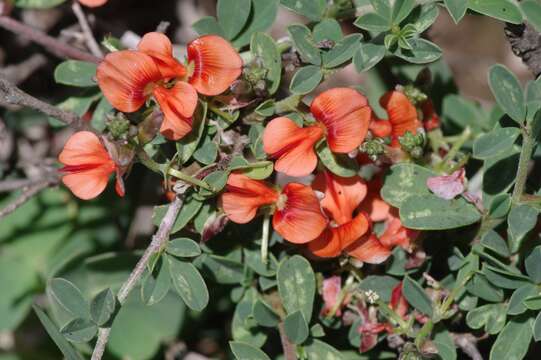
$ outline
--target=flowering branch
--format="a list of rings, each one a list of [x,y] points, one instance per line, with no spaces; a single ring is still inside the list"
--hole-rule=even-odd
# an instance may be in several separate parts
[[[66,111],[42,101],[28,94],[7,80],[4,76],[0,75],[0,104],[5,103],[5,104],[25,106],[41,112],[47,115],[55,118],[68,125],[73,124],[78,124],[80,120],[79,116],[72,112]]]
[[[160,225],[149,246],[145,251],[126,281],[123,284],[118,292],[117,297],[118,302],[121,306],[125,302],[128,296],[142,276],[152,256],[161,250],[168,239],[174,223],[183,205],[183,198],[178,195],[170,205]],[[100,360],[103,355],[110,335],[111,327],[103,327],[99,329],[97,341],[90,360]]]
[[[41,31],[7,16],[0,16],[0,27],[13,33],[24,37],[44,47],[48,51],[58,57],[68,59],[73,59],[96,63],[100,62],[101,58],[77,49],[67,44],[52,37]]]
[[[83,11],[81,6],[78,1],[73,1],[72,8],[74,13],[77,18],[80,25],[88,48],[92,53],[95,57],[103,58],[103,53],[94,37],[86,17]]]

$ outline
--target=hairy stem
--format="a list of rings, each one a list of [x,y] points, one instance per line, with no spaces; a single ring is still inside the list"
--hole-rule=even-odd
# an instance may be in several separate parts
[[[96,63],[102,62],[100,58],[80,50],[54,38],[39,30],[32,27],[7,16],[0,16],[0,27],[13,33],[24,37],[44,47],[44,49],[58,57],[66,59],[73,59]]]
[[[529,124],[522,127],[523,142],[519,160],[517,174],[513,191],[512,198],[513,203],[517,204],[520,200],[524,192],[526,182],[528,173],[528,167],[535,145],[535,141],[531,131],[531,127]]]
[[[153,237],[152,241],[145,251],[126,281],[123,284],[118,292],[117,297],[118,302],[121,306],[125,302],[128,296],[142,276],[144,271],[153,255],[158,252],[167,241],[178,214],[183,205],[183,198],[177,197],[170,205],[156,233]],[[110,327],[99,328],[98,337],[90,360],[101,360],[110,334]]]
[[[73,124],[80,124],[80,117],[73,112],[65,111],[42,101],[26,93],[10,82],[4,77],[0,75],[0,104],[5,103],[5,104],[25,106],[41,112],[47,115],[55,118],[68,125]]]

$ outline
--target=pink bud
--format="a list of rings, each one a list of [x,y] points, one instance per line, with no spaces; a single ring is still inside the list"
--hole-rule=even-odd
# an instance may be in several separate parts
[[[465,188],[464,184],[465,176],[465,172],[463,167],[450,175],[436,176],[428,178],[426,183],[429,189],[437,196],[444,199],[449,200],[454,198],[458,195],[464,192]]]
[[[323,313],[326,314],[330,312],[335,307],[338,300],[339,294],[341,290],[341,280],[340,276],[333,276],[323,280],[323,288],[322,286],[324,304]],[[337,310],[336,315],[340,316],[340,309]]]

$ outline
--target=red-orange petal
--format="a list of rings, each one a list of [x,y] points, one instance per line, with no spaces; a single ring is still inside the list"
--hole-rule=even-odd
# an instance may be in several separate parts
[[[366,98],[354,89],[346,88],[333,88],[322,93],[315,98],[311,105],[311,111],[316,120],[324,124],[327,130],[327,140],[331,151],[338,153],[347,153],[352,151],[362,143],[366,136],[371,116],[371,111]]]
[[[161,126],[160,131],[164,136],[170,140],[179,140],[190,132],[192,128],[192,117],[197,106],[198,98],[197,93],[191,85],[185,82],[177,81],[175,85],[171,88],[160,87],[156,87],[153,92],[155,98],[164,114],[164,119]]]
[[[139,43],[137,49],[142,52],[152,57],[161,72],[163,78],[171,78],[182,77],[186,75],[186,68],[173,57],[173,51],[171,42],[165,34],[158,32],[151,32],[146,34],[145,34]]]
[[[116,168],[115,164],[111,159],[98,137],[94,133],[87,131],[81,131],[72,135],[68,140],[59,156],[59,161],[65,165],[64,171],[68,173],[62,177],[63,183],[78,197],[84,200],[92,199],[99,195],[106,187],[110,174],[114,172]]]
[[[273,218],[273,228],[285,239],[293,243],[300,244],[309,242],[317,238],[324,230],[327,225],[328,221],[321,210],[318,198],[311,187],[297,183],[289,183],[284,188],[280,196],[285,198],[284,204],[275,211]]]
[[[371,180],[368,184],[368,193],[366,197],[359,207],[361,211],[364,211],[369,214],[371,221],[376,222],[382,221],[388,218],[391,207],[381,198],[380,193],[382,185],[382,180],[380,176],[376,176],[375,178]]]
[[[386,137],[391,135],[392,131],[392,126],[390,122],[391,121],[376,119],[372,118],[369,125],[369,129],[374,136],[377,137]]]
[[[420,125],[417,114],[417,110],[409,100],[406,95],[398,91],[389,91],[380,100],[381,106],[386,109],[390,121],[392,125],[392,139],[391,146],[396,147],[400,147],[399,140],[398,138],[402,136],[408,131],[415,135]]]
[[[250,222],[255,216],[259,207],[272,204],[276,202],[278,198],[277,191],[269,187],[265,182],[252,179],[243,174],[231,173],[229,176],[225,191],[221,196],[221,201],[222,207],[225,213],[231,221],[242,224]]]
[[[88,7],[98,7],[104,5],[109,0],[79,0],[80,3]]]
[[[227,40],[215,35],[205,35],[191,42],[187,48],[187,53],[188,61],[194,63],[194,71],[189,81],[196,89],[199,93],[211,96],[221,94],[241,75],[243,63],[241,58],[238,53]]]
[[[386,229],[380,237],[380,241],[384,246],[389,247],[399,246],[405,249],[409,249],[413,240],[418,236],[419,232],[414,230],[408,229],[403,226],[400,220],[397,209],[393,209],[390,213],[386,225]]]
[[[314,148],[315,143],[323,136],[323,129],[317,126],[312,126],[301,128],[294,122],[288,118],[284,117],[280,117],[274,119],[268,123],[263,133],[263,143],[264,151],[272,157],[276,159],[275,166],[275,170],[286,174],[290,176],[305,176],[311,173],[317,167],[317,157]]]
[[[350,221],[344,224],[337,227],[333,228],[333,232],[337,235],[336,236],[340,241],[341,249],[344,250],[353,243],[358,240],[367,233],[367,232],[371,227],[371,222],[368,217],[365,213],[360,213]]]
[[[391,254],[391,249],[382,245],[376,236],[374,234],[363,237],[355,242],[346,250],[350,256],[352,256],[361,261],[372,264],[379,264],[386,260]]]
[[[340,242],[333,232],[332,229],[328,228],[317,238],[307,244],[308,250],[314,255],[318,257],[325,258],[332,258],[340,256],[342,252],[342,250]]]
[[[330,215],[335,222],[339,225],[343,224],[352,220],[354,212],[366,195],[367,191],[367,186],[359,176],[355,176],[347,178],[338,176],[327,171],[317,174],[312,185],[314,189],[324,193],[324,197],[321,201],[321,205],[326,212]]]
[[[151,57],[143,53],[136,51],[125,50],[109,53],[97,68],[97,78],[98,84],[104,95],[113,107],[123,112],[132,112],[136,111],[145,103],[146,99],[145,89],[148,84],[158,81],[162,78],[160,71]]]

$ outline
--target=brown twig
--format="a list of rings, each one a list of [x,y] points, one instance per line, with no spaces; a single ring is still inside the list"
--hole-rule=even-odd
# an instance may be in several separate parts
[[[183,199],[179,195],[169,206],[165,215],[156,233],[153,237],[152,241],[145,251],[126,281],[121,287],[117,295],[118,304],[122,305],[125,302],[128,296],[142,276],[152,256],[160,250],[167,241],[178,214],[183,205]],[[99,329],[97,341],[90,360],[101,360],[109,338],[111,327],[104,327]]]
[[[5,180],[0,182],[0,193],[3,192],[8,192],[35,185],[40,183],[43,182],[43,179],[8,179],[10,180]]]
[[[531,25],[526,23],[518,25],[507,23],[505,29],[505,33],[515,55],[519,56],[537,78],[541,73],[541,48],[539,45],[541,42],[541,34]]]
[[[95,57],[102,58],[104,56],[93,34],[86,17],[81,6],[77,0],[75,0],[72,5],[72,9],[74,13],[77,18],[82,30],[86,44],[88,48]]]
[[[11,82],[16,85],[20,84],[24,81],[30,76],[38,69],[43,66],[47,63],[47,57],[40,53],[36,53],[31,56],[25,60],[17,64],[7,66],[1,69],[0,70],[0,75],[2,75]]]
[[[2,209],[0,211],[0,220],[13,212],[18,208],[24,204],[34,196],[46,188],[54,184],[49,180],[44,180],[32,186],[24,188],[21,195],[12,202]]]
[[[284,323],[280,322],[278,326],[281,341],[284,353],[284,359],[287,360],[297,360],[295,345],[288,339],[286,333],[285,335],[285,330]]]
[[[29,39],[34,42],[43,46],[48,51],[58,57],[66,59],[73,59],[96,63],[101,62],[101,58],[77,49],[48,35],[41,31],[7,16],[0,16],[0,27],[13,33]]]
[[[0,104],[4,103],[12,105],[19,105],[31,108],[39,111],[47,115],[55,118],[66,124],[77,124],[80,122],[80,118],[75,113],[62,110],[56,107],[42,101],[26,93],[10,82],[0,74]]]

